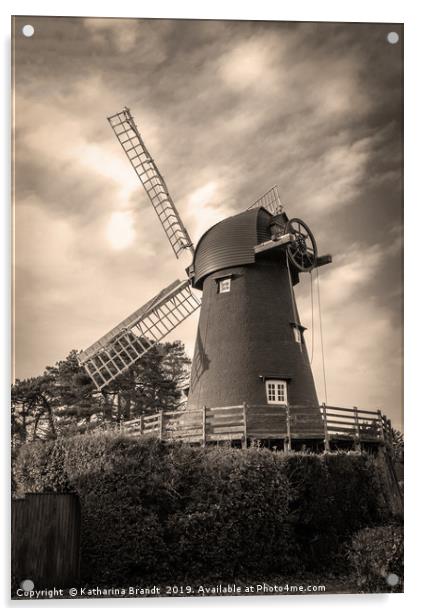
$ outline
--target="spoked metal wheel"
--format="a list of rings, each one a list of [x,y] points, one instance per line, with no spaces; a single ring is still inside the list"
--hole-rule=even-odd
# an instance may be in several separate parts
[[[289,244],[287,250],[290,261],[299,271],[310,271],[315,267],[317,258],[317,247],[315,239],[308,226],[300,219],[296,218],[291,218],[286,225],[285,233],[291,233],[294,237],[293,241]]]

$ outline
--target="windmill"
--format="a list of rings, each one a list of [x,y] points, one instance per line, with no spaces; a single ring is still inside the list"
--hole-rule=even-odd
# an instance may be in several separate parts
[[[330,255],[318,256],[316,241],[308,225],[298,218],[288,219],[275,186],[247,209],[218,223],[206,231],[195,248],[175,206],[165,183],[140,134],[129,109],[125,108],[120,112],[109,117],[108,121],[145,190],[167,236],[176,257],[185,251],[190,251],[193,263],[186,269],[188,277],[184,281],[176,280],[80,354],[78,359],[100,391],[131,366],[201,306],[186,412],[206,406],[210,408],[246,403],[268,407],[288,407],[299,429],[300,421],[316,435],[322,435],[319,405],[304,339],[304,328],[300,323],[293,288],[299,281],[299,276],[331,261]],[[202,303],[192,292],[192,288],[202,291]]]

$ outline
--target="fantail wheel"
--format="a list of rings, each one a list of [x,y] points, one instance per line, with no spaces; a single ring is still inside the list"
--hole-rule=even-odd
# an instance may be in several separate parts
[[[316,266],[317,256],[317,247],[315,239],[309,227],[300,219],[296,218],[292,218],[288,222],[286,226],[285,232],[291,234],[294,238],[288,246],[287,250],[290,261],[299,271],[310,271]]]

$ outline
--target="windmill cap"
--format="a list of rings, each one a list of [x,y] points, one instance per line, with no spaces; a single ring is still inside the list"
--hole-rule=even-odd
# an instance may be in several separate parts
[[[194,256],[194,273],[193,286],[202,290],[205,277],[219,270],[231,267],[255,263],[256,258],[254,247],[258,244],[271,239],[271,231],[270,226],[277,217],[272,215],[263,207],[253,208],[225,219],[213,226],[202,236],[197,245]]]

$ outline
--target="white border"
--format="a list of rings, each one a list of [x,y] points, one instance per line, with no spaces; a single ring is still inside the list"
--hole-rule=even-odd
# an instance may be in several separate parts
[[[376,596],[332,595],[328,596],[207,599],[151,600],[131,601],[117,600],[48,601],[19,604],[8,601],[9,590],[8,573],[8,549],[3,549],[1,576],[3,602],[8,609],[75,609],[79,611],[127,608],[151,611],[170,609],[173,613],[188,610],[225,610],[238,608],[247,613],[252,613],[260,607],[270,612],[308,610],[315,614],[330,612],[354,615],[356,610],[371,611],[378,609],[383,614],[394,614],[401,606],[406,610],[417,604],[418,553],[416,543],[419,532],[416,518],[420,503],[416,493],[415,483],[421,434],[419,399],[419,339],[416,317],[421,311],[419,290],[420,202],[416,200],[420,173],[420,117],[421,109],[419,71],[420,45],[420,4],[410,0],[379,1],[355,0],[345,3],[324,0],[288,2],[262,0],[228,4],[220,0],[196,2],[161,0],[145,3],[120,0],[114,4],[89,1],[57,2],[39,0],[35,2],[21,1],[3,3],[1,23],[4,55],[2,65],[2,114],[4,142],[1,152],[3,163],[1,167],[4,190],[4,206],[1,210],[2,272],[1,282],[4,298],[8,298],[10,283],[9,197],[10,193],[9,115],[10,59],[10,15],[51,15],[152,17],[234,19],[266,19],[300,21],[332,21],[405,23],[405,247],[405,322],[406,326],[405,345],[406,376],[405,381],[405,427],[407,451],[406,464],[406,590],[404,595]],[[2,409],[4,446],[2,456],[5,482],[2,495],[7,495],[9,412],[8,404],[9,378],[9,357],[7,351],[9,332],[9,300],[2,299],[3,354],[0,353],[3,402]],[[8,527],[9,509],[8,498],[3,498],[1,512],[5,539],[11,534]]]

